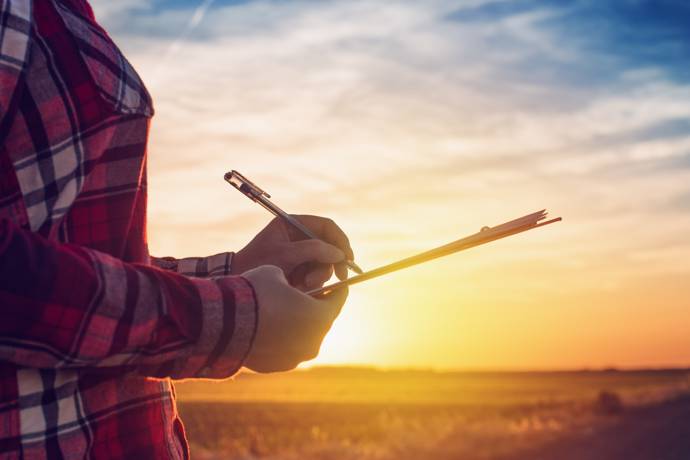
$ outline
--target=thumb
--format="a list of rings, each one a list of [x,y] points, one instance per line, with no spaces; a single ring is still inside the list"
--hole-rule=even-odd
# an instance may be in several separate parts
[[[329,324],[335,320],[340,313],[342,308],[344,305],[349,293],[348,286],[343,286],[322,296],[316,298],[325,308]]]
[[[276,282],[286,284],[288,284],[287,280],[282,269],[276,266],[270,265],[262,265],[249,270],[243,273],[242,276],[251,282],[255,280],[262,283],[267,282],[273,283]]]
[[[327,264],[335,264],[345,260],[345,254],[338,248],[321,240],[315,239],[308,239],[294,242],[290,244],[289,258],[291,263],[297,266],[305,263],[312,262]]]

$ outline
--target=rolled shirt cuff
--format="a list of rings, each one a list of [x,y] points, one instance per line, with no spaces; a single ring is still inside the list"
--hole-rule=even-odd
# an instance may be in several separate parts
[[[212,280],[195,279],[195,283],[203,300],[201,329],[197,340],[188,356],[172,374],[173,378],[198,378],[223,379],[234,375],[242,366],[253,344],[258,324],[258,305],[253,287],[246,279],[239,276],[231,276]]]

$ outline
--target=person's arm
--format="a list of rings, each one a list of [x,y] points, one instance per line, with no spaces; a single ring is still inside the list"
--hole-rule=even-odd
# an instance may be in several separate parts
[[[306,290],[321,286],[330,278],[334,271],[340,280],[347,278],[347,267],[343,261],[345,257],[354,260],[354,254],[346,235],[338,225],[330,219],[318,216],[295,215],[298,220],[320,238],[316,240],[302,239],[303,235],[297,234],[280,219],[275,218],[243,248],[237,252],[224,252],[206,257],[191,257],[178,259],[173,257],[151,257],[151,265],[188,276],[207,278],[241,274],[261,265],[273,265],[281,268],[293,286]],[[314,262],[323,259],[336,261],[336,264],[320,264]]]
[[[128,264],[102,253],[76,245],[57,243],[20,228],[5,218],[0,221],[0,360],[35,368],[80,368],[127,367],[151,376],[180,378],[195,377],[223,378],[232,375],[240,368],[251,347],[257,324],[257,306],[252,286],[246,279],[238,276],[224,277],[213,280],[186,277],[145,265]]]
[[[164,257],[160,258],[151,256],[151,264],[156,267],[178,273],[187,276],[206,278],[225,276],[232,274],[231,266],[234,253],[230,252],[224,252],[218,254],[206,257],[192,257],[184,258]]]

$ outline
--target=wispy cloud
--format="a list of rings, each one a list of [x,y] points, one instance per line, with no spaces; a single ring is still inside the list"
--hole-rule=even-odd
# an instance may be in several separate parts
[[[239,4],[205,2],[167,9],[160,3],[140,17],[130,17],[131,35],[121,36],[138,44],[133,56],[145,76],[158,76],[151,87],[159,107],[154,133],[153,162],[158,161],[157,152],[166,152],[164,161],[158,162],[157,177],[188,175],[190,163],[198,166],[199,186],[219,164],[240,165],[277,187],[286,201],[308,192],[324,194],[313,202],[326,210],[335,195],[342,213],[361,202],[362,195],[400,197],[408,208],[427,215],[429,195],[438,194],[436,202],[446,204],[442,185],[420,191],[403,180],[415,171],[432,172],[467,193],[489,219],[500,211],[484,204],[518,186],[526,196],[542,196],[544,187],[556,187],[549,198],[559,205],[558,183],[583,181],[603,171],[629,170],[635,163],[660,161],[686,154],[689,112],[688,87],[665,71],[677,64],[663,60],[656,71],[642,58],[636,67],[607,60],[622,45],[611,42],[611,27],[626,30],[636,23],[620,10],[607,19],[607,31],[596,32],[591,2],[552,2],[536,8],[534,2],[454,4],[447,2],[251,2]],[[148,46],[141,47],[140,25],[174,17],[185,24],[176,37],[151,37]],[[599,183],[582,197],[581,211],[596,203],[624,202],[630,197]],[[285,175],[276,176],[275,171],[301,171],[301,186],[295,189]],[[354,197],[348,204],[336,191],[345,189]],[[587,38],[571,37],[571,30],[588,30]],[[573,205],[578,199],[569,193],[561,199]],[[165,72],[157,73],[164,48]],[[193,35],[203,18],[203,35]],[[638,175],[624,178],[631,183],[644,178]],[[601,42],[599,50],[581,43]],[[593,189],[607,196],[592,197]],[[232,213],[215,214],[224,220]],[[414,200],[421,192],[427,199]],[[598,81],[590,77],[601,71]]]
[[[222,186],[203,186],[223,168],[237,166],[271,184],[283,200],[299,202],[303,193],[317,194],[308,205],[324,213],[335,207],[340,216],[369,214],[368,223],[388,210],[391,227],[400,225],[398,213],[413,210],[432,222],[438,209],[453,204],[479,207],[458,220],[458,224],[494,219],[519,207],[564,206],[586,221],[603,210],[632,210],[615,182],[587,183],[606,175],[686,154],[687,150],[688,87],[668,74],[662,61],[655,72],[642,60],[638,69],[606,59],[621,45],[615,43],[596,52],[577,41],[562,39],[571,22],[592,21],[586,5],[551,2],[536,8],[534,3],[476,3],[472,9],[446,2],[251,2],[230,5],[208,1],[168,10],[158,5],[153,13],[133,18],[132,35],[138,46],[134,56],[145,77],[157,76],[152,86],[159,110],[154,126],[153,160],[158,181],[194,174],[197,193],[206,203]],[[173,17],[187,17],[182,33],[149,41],[149,54],[138,39],[138,22]],[[658,213],[656,205],[683,191],[685,186],[676,180],[656,201],[650,193],[638,201],[635,213]],[[190,198],[190,212],[199,216],[200,225],[209,225],[209,212]],[[645,170],[624,178],[632,189],[647,183]],[[607,42],[610,31],[596,36],[592,28],[588,40]],[[386,240],[376,245],[386,253],[399,242]],[[398,198],[404,205],[387,206],[378,197]],[[231,218],[232,210],[213,214],[219,223]],[[160,49],[167,49],[165,72],[160,72]],[[368,225],[353,223],[363,242]],[[608,25],[626,29],[630,26],[621,19]],[[407,178],[414,176],[426,186],[411,186]],[[153,202],[152,213],[163,212],[164,205]],[[515,202],[496,200],[509,193]],[[193,34],[203,18],[203,32]],[[298,171],[299,189],[291,182]],[[362,202],[370,202],[368,209],[359,209]],[[601,70],[600,78],[588,78]]]
[[[209,9],[213,4],[215,0],[202,0],[198,7],[193,12],[188,22],[178,37],[173,40],[160,60],[158,66],[154,71],[151,77],[151,82],[154,86],[158,76],[170,62],[171,58],[178,52],[180,48],[202,21]]]

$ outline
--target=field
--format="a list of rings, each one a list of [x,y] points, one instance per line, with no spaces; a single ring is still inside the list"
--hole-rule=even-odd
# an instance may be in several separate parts
[[[690,424],[690,372],[683,370],[647,371],[596,371],[537,373],[515,372],[483,372],[441,373],[422,371],[384,371],[356,368],[317,368],[310,370],[270,375],[244,374],[225,382],[185,382],[176,384],[180,409],[192,447],[192,455],[196,460],[269,458],[274,459],[437,459],[600,458],[622,458],[655,459],[690,458]]]

